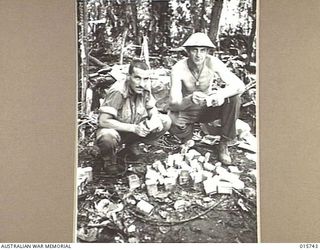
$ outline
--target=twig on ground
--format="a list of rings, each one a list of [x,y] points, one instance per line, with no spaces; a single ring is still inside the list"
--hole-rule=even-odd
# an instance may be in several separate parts
[[[205,211],[190,218],[178,221],[161,221],[150,219],[144,217],[139,215],[133,211],[128,210],[132,215],[144,221],[154,225],[169,225],[182,224],[196,219],[202,216],[203,216],[214,209],[216,207],[224,201],[228,199],[226,198],[220,198],[220,200],[216,203],[207,209]]]

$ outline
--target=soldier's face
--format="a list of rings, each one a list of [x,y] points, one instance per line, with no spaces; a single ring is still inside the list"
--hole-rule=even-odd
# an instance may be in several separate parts
[[[133,70],[133,72],[130,76],[130,86],[134,93],[138,94],[142,94],[145,89],[147,89],[147,85],[150,84],[150,74],[149,70],[145,70],[138,68],[134,67]]]
[[[205,60],[206,57],[208,53],[208,49],[205,47],[190,47],[188,51],[189,51],[189,58],[197,65],[202,65]]]

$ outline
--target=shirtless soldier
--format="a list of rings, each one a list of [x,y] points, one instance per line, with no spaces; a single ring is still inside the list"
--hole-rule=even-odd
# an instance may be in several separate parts
[[[234,139],[236,135],[236,130],[235,125],[239,114],[240,104],[240,99],[239,95],[244,91],[245,87],[244,83],[225,66],[224,63],[217,58],[208,54],[208,48],[214,48],[213,44],[207,35],[203,33],[193,33],[182,46],[186,48],[189,55],[187,59],[182,59],[173,66],[171,74],[171,81],[170,102],[169,106],[172,123],[170,132],[176,135],[184,142],[192,138],[194,125],[195,122],[207,123],[221,118],[221,138],[219,146],[219,160],[226,165],[230,165],[232,162],[230,154],[228,150],[228,142]],[[213,90],[213,81],[216,73],[224,83],[225,87]]]

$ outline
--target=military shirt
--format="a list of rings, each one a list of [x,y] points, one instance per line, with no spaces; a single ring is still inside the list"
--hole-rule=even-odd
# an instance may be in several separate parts
[[[155,100],[151,93],[150,89],[145,89],[142,94],[136,94],[130,89],[128,80],[121,80],[114,83],[107,92],[106,97],[102,105],[99,110],[100,113],[106,113],[112,115],[114,119],[125,123],[136,124],[140,123],[143,120],[148,117],[148,110],[149,110],[155,107]]]

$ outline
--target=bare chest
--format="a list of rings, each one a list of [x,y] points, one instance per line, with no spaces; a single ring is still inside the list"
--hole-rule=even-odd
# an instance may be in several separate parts
[[[212,82],[213,82],[214,76],[214,75],[213,71],[206,67],[201,71],[199,72],[191,72],[188,68],[186,71],[181,77],[182,85],[182,91],[184,95],[190,94],[194,92],[195,91],[200,91],[206,93],[208,92]]]

